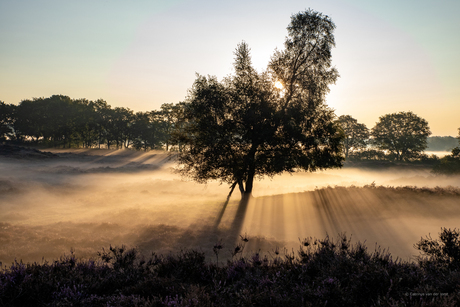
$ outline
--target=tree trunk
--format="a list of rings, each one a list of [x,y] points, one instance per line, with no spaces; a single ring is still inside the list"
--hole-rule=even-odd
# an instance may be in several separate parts
[[[250,195],[252,194],[255,171],[254,169],[250,169],[246,182],[245,194]]]
[[[345,141],[346,146],[345,144],[346,151],[346,158],[348,158],[349,152],[349,140],[348,135],[345,140]]]
[[[238,181],[238,185],[242,198],[245,192],[244,185],[243,186],[243,181],[241,180]]]
[[[258,145],[256,144],[252,144],[252,146],[249,152],[248,157],[248,165],[249,165],[247,178],[246,178],[244,194],[243,196],[251,196],[253,187],[253,183],[255,174],[255,155]]]

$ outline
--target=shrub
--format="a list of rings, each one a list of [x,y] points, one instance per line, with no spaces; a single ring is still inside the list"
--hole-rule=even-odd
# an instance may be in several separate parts
[[[206,260],[203,253],[194,251],[182,251],[176,255],[160,256],[153,254],[147,260],[134,249],[112,247],[99,253],[100,260],[77,260],[73,253],[52,262],[25,264],[16,262],[8,269],[0,271],[0,306],[383,306],[456,306],[460,301],[460,277],[459,266],[460,254],[459,231],[443,228],[439,240],[423,239],[414,246],[424,254],[415,263],[393,260],[389,252],[376,248],[372,253],[361,243],[351,244],[351,239],[342,234],[335,241],[328,236],[321,240],[310,238],[301,241],[299,250],[296,254],[285,251],[284,258],[277,253],[271,260],[256,253],[247,257],[234,257],[224,265]]]
[[[453,148],[451,156],[450,154],[440,159],[439,163],[434,166],[432,172],[436,174],[442,174],[449,175],[460,174],[460,148],[458,147],[454,149]]]
[[[434,264],[438,266],[456,270],[460,269],[460,232],[455,229],[451,230],[452,229],[441,228],[440,240],[433,240],[430,235],[416,243],[414,247],[422,252],[422,256],[417,257],[421,266],[426,266],[429,264]]]

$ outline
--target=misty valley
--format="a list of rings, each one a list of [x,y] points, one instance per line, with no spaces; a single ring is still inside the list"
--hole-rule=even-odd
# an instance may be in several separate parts
[[[248,237],[244,253],[260,252],[267,255],[276,250],[287,251],[298,248],[300,239],[310,237],[323,238],[327,235],[335,237],[342,232],[351,237],[353,241],[365,242],[371,251],[378,245],[390,251],[393,256],[412,261],[419,253],[413,246],[422,236],[440,233],[441,227],[456,228],[460,217],[460,176],[435,176],[426,168],[414,166],[381,168],[376,169],[346,165],[341,169],[309,173],[305,172],[283,175],[256,181],[254,195],[243,212],[238,214],[239,196],[234,194],[226,206],[228,186],[213,182],[203,185],[185,180],[173,170],[176,166],[175,155],[160,151],[139,152],[131,150],[51,149],[54,156],[41,158],[4,157],[0,159],[0,224],[0,262],[9,266],[13,261],[38,262],[56,259],[72,250],[78,257],[87,258],[95,257],[102,248],[124,245],[137,248],[143,253],[157,253],[166,254],[184,249],[201,250],[210,259],[214,259],[213,246],[218,242],[222,243],[221,262],[232,257],[232,250],[241,240],[240,235]]]
[[[122,98],[131,107],[137,102],[120,95],[114,108],[102,99],[71,98],[63,94],[21,100],[18,104],[0,102],[0,306],[386,306],[458,306],[460,299],[460,202],[460,127],[457,136],[431,136],[434,131],[450,131],[459,124],[452,117],[456,109],[452,103],[441,118],[424,107],[409,110],[421,104],[410,89],[383,86],[391,95],[386,98],[375,91],[372,99],[339,94],[340,106],[328,104],[326,99],[341,75],[332,60],[336,25],[329,16],[310,8],[291,15],[283,46],[275,48],[264,70],[255,67],[250,45],[262,50],[267,48],[241,40],[233,51],[232,73],[220,79],[216,75],[195,73],[195,79],[182,102],[161,104],[159,110],[137,111],[119,105]],[[359,47],[353,42],[353,58],[359,59],[368,82],[359,82],[360,93],[371,92],[383,73],[362,62],[370,54],[382,64],[408,71],[389,58],[366,52],[364,59],[357,53],[368,40],[361,37]],[[126,75],[142,86],[173,95],[173,87],[164,86],[143,75]],[[355,112],[368,123],[376,110],[383,112],[371,129],[347,112]],[[430,110],[450,101],[430,90]],[[202,55],[220,54],[193,41],[183,42],[188,49],[196,43]],[[392,49],[392,53],[414,58],[409,50]],[[345,70],[344,77],[349,87],[356,83]],[[161,102],[150,95],[148,109]],[[187,50],[179,48],[180,55],[195,60]],[[170,52],[153,60],[176,57]],[[168,66],[168,74],[181,73]],[[392,70],[392,83],[400,83]],[[142,71],[149,71],[148,64],[142,62]],[[151,72],[164,79],[160,69]],[[360,65],[349,65],[358,74]],[[55,89],[51,80],[47,92]],[[66,75],[75,73],[65,67]]]

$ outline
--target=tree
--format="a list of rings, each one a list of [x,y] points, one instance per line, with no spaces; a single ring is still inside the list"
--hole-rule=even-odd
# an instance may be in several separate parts
[[[63,144],[64,148],[68,145],[70,149],[72,142],[72,135],[74,131],[77,111],[77,103],[67,96],[61,95],[54,95],[50,97],[42,100],[46,105],[42,119],[47,131],[46,133],[50,135],[53,141],[54,147],[58,144]]]
[[[358,149],[362,149],[366,147],[369,136],[369,130],[364,124],[358,123],[356,119],[355,119],[349,115],[343,115],[339,117],[339,122],[345,134],[344,144],[345,154],[346,158],[348,158],[350,152]]]
[[[46,131],[47,120],[46,113],[46,101],[42,98],[35,98],[32,100],[25,100],[21,101],[15,109],[14,115],[14,125],[15,137],[17,141],[22,141],[29,137],[37,141]]]
[[[14,129],[13,128],[13,116],[15,107],[14,105],[6,104],[2,101],[0,101],[0,141],[3,141],[12,137]]]
[[[460,146],[458,146],[452,149],[451,157],[452,156],[454,158],[458,159],[460,162]],[[457,138],[459,142],[460,145],[460,128],[458,128],[458,134]]]
[[[447,155],[440,159],[440,163],[434,166],[433,171],[433,173],[438,174],[447,174],[449,175],[460,174],[460,146],[456,146],[458,147],[453,148],[450,155]],[[460,128],[458,129],[459,133],[458,138],[460,144]]]
[[[116,145],[116,149],[122,148],[125,145],[125,149],[129,143],[130,132],[130,128],[129,128],[132,123],[134,119],[134,115],[133,111],[128,108],[120,107],[116,107],[111,113],[111,129],[110,133],[113,137],[115,141]]]
[[[188,124],[185,115],[185,111],[187,107],[187,102],[180,102],[174,105],[172,110],[174,121],[173,127],[170,131],[166,136],[168,140],[171,145],[177,145],[179,152],[183,152],[182,151],[184,144],[182,140],[182,136],[186,134],[186,128]]]
[[[380,117],[374,128],[372,128],[371,134],[373,138],[372,143],[382,150],[387,150],[396,155],[397,159],[399,161],[413,157],[422,152],[427,146],[427,138],[431,133],[430,129],[426,120],[418,116],[411,112],[401,112],[397,113],[389,114]]]
[[[166,151],[169,151],[169,147],[171,144],[171,134],[174,128],[175,122],[175,107],[173,103],[165,103],[161,105],[160,110],[158,114],[159,117],[161,117],[161,127],[165,136],[167,136],[164,141],[166,147]]]
[[[92,103],[92,105],[95,110],[96,114],[95,118],[96,130],[98,135],[97,138],[98,148],[101,148],[101,144],[105,142],[108,136],[108,131],[110,123],[110,113],[111,107],[105,100],[99,99]],[[110,145],[111,139],[108,143],[108,148]]]
[[[98,116],[95,106],[94,102],[90,101],[86,99],[79,99],[75,101],[77,105],[76,107],[75,124],[75,128],[74,132],[76,136],[77,145],[82,144],[84,148],[90,148],[97,144],[98,140],[97,120]]]
[[[164,134],[161,128],[161,118],[162,116],[161,111],[153,111],[151,112],[137,112],[134,116],[134,120],[132,126],[132,133],[134,137],[133,144],[135,148],[139,150],[142,149],[146,151],[149,149],[154,149],[157,147],[161,146],[162,141],[165,139]]]
[[[330,18],[311,10],[292,15],[285,44],[285,50],[275,52],[265,72],[259,73],[252,67],[249,46],[244,42],[238,45],[235,52],[234,74],[219,82],[216,77],[198,75],[187,98],[185,110],[186,127],[183,140],[187,142],[178,158],[182,173],[199,182],[218,180],[231,185],[230,195],[237,184],[244,198],[252,194],[254,178],[301,170],[310,171],[341,166],[343,161],[341,140],[344,136],[335,120],[335,114],[324,103],[329,84],[334,83],[339,75],[331,65],[331,48],[335,45],[333,33],[335,26]],[[275,81],[284,85],[284,90],[275,87]]]

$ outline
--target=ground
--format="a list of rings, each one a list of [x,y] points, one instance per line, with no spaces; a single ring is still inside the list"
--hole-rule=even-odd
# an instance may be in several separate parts
[[[460,177],[441,177],[432,175],[428,168],[383,169],[373,170],[353,167],[314,173],[288,174],[255,182],[254,197],[236,220],[240,197],[235,194],[225,208],[224,204],[229,188],[214,181],[203,186],[183,179],[174,171],[174,155],[160,151],[143,152],[127,150],[90,150],[46,149],[39,152],[33,149],[3,147],[0,162],[0,260],[5,266],[15,259],[29,261],[53,260],[73,249],[78,257],[93,257],[103,248],[113,245],[137,246],[144,253],[156,252],[165,254],[185,248],[193,248],[205,252],[209,258],[215,257],[212,248],[218,241],[224,245],[219,259],[231,258],[231,251],[245,234],[249,239],[244,251],[258,251],[272,254],[276,249],[297,250],[300,238],[311,237],[324,238],[326,233],[332,236],[344,231],[355,241],[365,241],[371,251],[376,243],[383,248],[388,248],[393,255],[407,260],[418,254],[412,245],[430,232],[435,238],[441,227],[457,227],[460,221],[460,197],[457,192],[460,185]],[[441,191],[388,188],[397,186],[453,187]]]

